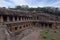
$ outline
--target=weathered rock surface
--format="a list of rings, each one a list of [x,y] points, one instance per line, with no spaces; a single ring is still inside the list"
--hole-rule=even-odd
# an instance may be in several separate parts
[[[40,31],[36,31],[40,29],[36,27],[37,28],[34,27],[27,29],[21,32],[17,32],[17,34],[10,33],[7,26],[5,25],[0,25],[0,40],[30,40],[31,37],[31,40],[35,39],[35,36],[36,36],[37,39],[38,37],[37,36],[40,34],[38,34],[39,32]],[[36,35],[37,33],[38,35]],[[34,33],[35,33],[35,34],[34,35]]]

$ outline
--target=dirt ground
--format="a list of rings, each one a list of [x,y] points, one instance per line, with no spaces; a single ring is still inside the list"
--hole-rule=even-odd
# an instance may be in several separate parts
[[[21,40],[41,40],[40,37],[40,32],[41,31],[37,30],[33,32],[28,35]]]

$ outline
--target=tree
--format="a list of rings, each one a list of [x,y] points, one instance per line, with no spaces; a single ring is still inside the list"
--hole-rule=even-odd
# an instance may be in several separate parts
[[[16,6],[15,9],[21,9],[21,6]]]
[[[29,6],[27,5],[23,5],[21,6],[22,10],[28,10],[29,8]]]

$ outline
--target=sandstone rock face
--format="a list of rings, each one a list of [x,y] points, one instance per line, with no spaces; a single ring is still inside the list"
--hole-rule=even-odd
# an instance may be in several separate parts
[[[9,35],[8,29],[6,25],[0,25],[0,40],[12,40],[10,33]]]
[[[6,37],[4,28],[1,24],[0,26],[0,40],[6,40]]]
[[[9,32],[7,25],[1,25],[0,23],[0,40],[20,40],[31,33],[39,29],[36,29],[38,28],[32,27],[30,28],[20,32],[12,33]]]

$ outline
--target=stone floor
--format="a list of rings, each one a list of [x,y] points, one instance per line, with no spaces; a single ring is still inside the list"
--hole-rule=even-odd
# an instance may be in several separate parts
[[[35,31],[31,33],[27,36],[22,39],[23,40],[41,40],[40,37],[40,31],[38,30],[39,31]]]

